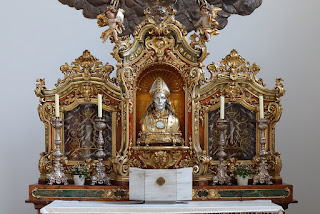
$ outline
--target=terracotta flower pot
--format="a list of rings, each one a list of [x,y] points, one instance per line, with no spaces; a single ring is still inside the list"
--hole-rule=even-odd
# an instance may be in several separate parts
[[[85,181],[85,177],[83,175],[80,179],[79,175],[73,175],[74,184],[77,185],[84,185]]]
[[[236,178],[237,178],[237,182],[239,186],[247,186],[248,184],[248,178],[250,177],[246,176],[244,179],[242,176],[237,175]]]

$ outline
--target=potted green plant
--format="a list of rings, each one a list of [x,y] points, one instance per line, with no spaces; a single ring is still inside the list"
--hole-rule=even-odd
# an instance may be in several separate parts
[[[75,186],[76,185],[84,185],[85,181],[85,180],[88,176],[88,167],[79,163],[78,163],[74,165],[73,166],[71,170],[71,174],[73,178]]]
[[[239,185],[244,186],[248,185],[248,179],[251,174],[253,174],[253,172],[251,168],[247,165],[240,165],[236,167],[235,167],[233,171],[234,174],[237,179],[238,186]]]

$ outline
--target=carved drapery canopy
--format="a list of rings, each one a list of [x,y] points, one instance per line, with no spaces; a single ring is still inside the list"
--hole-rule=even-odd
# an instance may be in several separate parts
[[[222,9],[222,11],[218,13],[218,17],[215,19],[218,21],[219,25],[218,29],[223,29],[227,25],[228,21],[228,17],[233,14],[244,15],[249,15],[257,8],[262,4],[262,0],[207,0],[206,2]],[[144,10],[147,8],[147,4],[142,0],[120,0],[117,6],[125,10],[125,21],[124,19],[125,30],[123,31],[123,35],[128,35],[133,33],[135,27],[142,22],[145,18]],[[200,19],[199,8],[199,0],[178,0],[173,6],[177,11],[176,19],[185,26],[187,31],[189,32],[195,29],[194,24]],[[111,4],[114,0],[95,1],[91,0],[58,0],[63,4],[76,8],[78,10],[82,10],[84,17],[92,19],[96,19],[98,15],[105,12],[106,6]]]

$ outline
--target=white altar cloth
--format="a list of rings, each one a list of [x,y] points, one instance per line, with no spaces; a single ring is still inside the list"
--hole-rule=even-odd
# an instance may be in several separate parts
[[[39,210],[43,214],[107,214],[111,213],[118,214],[136,214],[140,213],[145,214],[163,214],[167,213],[174,214],[184,214],[188,213],[192,214],[209,213],[243,213],[250,214],[254,213],[273,214],[284,214],[282,207],[273,203],[269,200],[236,201],[189,201],[185,204],[170,204],[158,203],[136,204],[132,201],[64,201],[56,200]]]

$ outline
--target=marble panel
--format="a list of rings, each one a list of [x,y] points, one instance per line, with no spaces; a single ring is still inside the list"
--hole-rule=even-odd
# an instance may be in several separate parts
[[[192,167],[188,167],[190,168],[185,168],[177,169],[177,200],[192,200]]]
[[[129,171],[129,196],[130,200],[145,200],[146,202],[163,201],[192,200],[192,168],[174,169],[144,169],[130,168]]]
[[[132,200],[144,200],[145,184],[145,170],[143,169],[136,168],[130,167],[129,170],[129,199]]]
[[[145,201],[176,201],[177,199],[177,171],[173,169],[146,169],[145,172]]]

